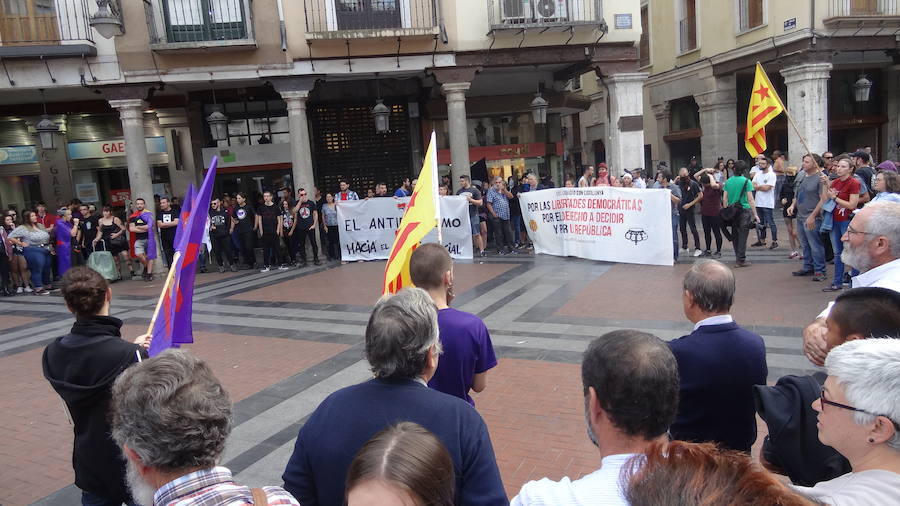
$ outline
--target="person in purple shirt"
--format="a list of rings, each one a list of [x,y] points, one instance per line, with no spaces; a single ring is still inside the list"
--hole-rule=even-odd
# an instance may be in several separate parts
[[[496,366],[497,362],[487,327],[476,315],[448,307],[453,297],[453,281],[452,260],[446,249],[439,243],[427,243],[417,247],[410,260],[410,274],[414,285],[428,292],[438,309],[438,321],[443,352],[434,375],[427,384],[431,388],[461,398],[474,406],[474,402],[468,391],[482,392],[485,388],[487,371]]]

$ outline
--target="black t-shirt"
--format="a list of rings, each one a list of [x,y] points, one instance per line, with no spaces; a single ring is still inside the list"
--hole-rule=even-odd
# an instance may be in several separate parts
[[[469,194],[473,200],[482,200],[482,194],[480,190],[473,185],[471,185],[467,188],[461,188],[455,193],[458,195]],[[469,206],[469,213],[470,217],[475,217],[478,213],[478,206],[470,203]]]
[[[252,207],[246,204],[242,206],[235,206],[233,210],[232,216],[237,220],[237,224],[235,226],[235,230],[240,233],[248,232],[253,229],[255,221],[255,213]]]
[[[693,201],[702,193],[702,189],[698,183],[695,180],[691,179],[686,182],[679,176],[678,185],[682,193],[681,200],[679,204],[679,209],[684,210],[684,206]],[[693,206],[687,210],[693,212],[694,207]]]
[[[82,218],[79,222],[79,229],[82,235],[82,240],[84,244],[90,244],[96,236],[98,226],[99,216],[97,215],[93,215],[87,218]]]
[[[209,210],[210,226],[210,235],[217,237],[228,235],[230,227],[230,216],[228,212],[220,207],[219,210]]]
[[[317,210],[317,206],[315,202],[308,200],[305,202],[298,202],[296,215],[297,227],[307,229],[313,225],[314,219],[314,214]]]
[[[273,234],[277,232],[278,217],[281,215],[280,207],[275,204],[267,205],[265,203],[258,206],[257,213],[261,218],[261,224],[262,232],[267,234],[269,233]]]
[[[130,219],[129,222],[133,223],[137,226],[142,226],[149,225],[143,217],[144,216],[143,211],[142,213]],[[146,232],[136,232],[134,237],[138,240],[147,239],[149,234]]]
[[[166,211],[161,210],[157,211],[156,220],[165,223],[171,223],[178,219],[179,219],[180,209],[176,207],[170,207],[170,210]],[[160,227],[160,236],[163,241],[170,242],[174,241],[177,227],[168,227],[164,228]]]

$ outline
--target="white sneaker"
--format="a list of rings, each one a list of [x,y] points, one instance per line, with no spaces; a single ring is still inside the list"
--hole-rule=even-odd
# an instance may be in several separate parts
[[[289,270],[289,267],[285,265],[282,265],[278,267],[278,270],[283,271]]]
[[[24,292],[27,293],[32,293],[33,291],[33,289],[29,286],[25,286],[24,288]]]
[[[269,267],[265,267],[259,271],[262,273],[265,273],[270,271],[270,269]]]
[[[22,294],[24,291],[23,287],[21,286],[19,286],[16,291],[17,294]]]
[[[696,248],[693,254],[694,257],[698,257],[702,255],[703,254],[701,250]]]

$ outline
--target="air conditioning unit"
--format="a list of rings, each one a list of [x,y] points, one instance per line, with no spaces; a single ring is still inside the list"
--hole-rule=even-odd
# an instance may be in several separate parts
[[[532,11],[531,4],[532,0],[501,0],[501,19],[503,24],[520,24],[532,22]]]
[[[534,5],[534,13],[535,19],[539,22],[544,22],[567,21],[568,17],[567,0],[535,0]]]

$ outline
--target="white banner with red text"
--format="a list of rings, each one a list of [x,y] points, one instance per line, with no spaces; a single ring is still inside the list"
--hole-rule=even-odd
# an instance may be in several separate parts
[[[337,210],[341,255],[342,261],[370,260],[387,259],[406,207],[409,198],[383,197],[356,201],[342,201],[337,204]],[[440,197],[443,245],[454,259],[473,259],[471,228],[468,212],[468,204],[464,197],[457,196]],[[436,228],[424,238],[423,242],[438,242]]]
[[[559,256],[570,256],[603,261],[658,265],[673,265],[672,216],[669,190],[661,190],[608,187],[548,189],[518,194],[525,226],[537,252]]]

